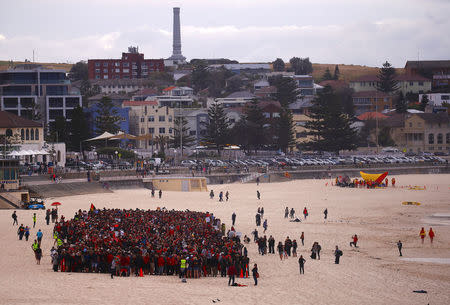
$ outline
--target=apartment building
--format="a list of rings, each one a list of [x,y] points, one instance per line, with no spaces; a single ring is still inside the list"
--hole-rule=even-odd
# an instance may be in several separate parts
[[[400,74],[402,75],[397,75],[396,79],[398,82],[398,92],[402,92],[405,96],[408,92],[420,94],[425,93],[431,91],[432,85],[432,81],[420,75],[416,75]],[[379,81],[377,75],[367,75],[356,78],[358,79],[350,81],[350,86],[355,92],[376,91],[377,89],[377,84]]]
[[[88,59],[88,67],[89,79],[93,80],[96,79],[124,79],[147,78],[151,72],[160,72],[164,71],[164,59],[144,59],[144,54],[140,53],[137,47],[129,47],[127,52],[122,53],[122,59]]]
[[[358,92],[355,92],[352,97],[355,110],[355,115],[359,115],[366,112],[375,112],[373,111],[381,112],[387,109],[391,109],[393,106],[393,97],[392,95],[377,91],[362,91]]]

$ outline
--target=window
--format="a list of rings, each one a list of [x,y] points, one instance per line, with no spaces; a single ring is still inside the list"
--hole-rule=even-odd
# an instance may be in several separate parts
[[[140,122],[145,122],[145,118],[143,117],[141,117],[140,120]]]
[[[154,116],[149,116],[148,119],[149,122],[154,122]]]
[[[96,75],[95,77],[96,79],[100,79],[100,75]]]
[[[410,122],[409,125],[409,127],[412,127],[412,122]]]
[[[172,122],[172,116],[169,116],[168,119],[169,122]]]
[[[104,79],[108,79],[108,75],[104,75],[103,78]]]
[[[442,95],[441,98],[441,100],[450,100],[450,95]]]
[[[100,73],[100,69],[98,67],[96,70],[95,68],[95,73]]]
[[[429,148],[430,151],[433,151],[434,149],[433,145],[432,147],[431,145]]]
[[[272,114],[274,118],[280,117],[280,113],[276,112],[275,112]]]
[[[420,86],[423,86],[425,84],[422,82],[418,82],[419,87]]]
[[[437,144],[443,144],[443,134],[439,133],[437,136]]]
[[[450,144],[450,133],[447,133],[446,136],[446,144]]]
[[[172,128],[169,128],[169,134],[172,134]]]
[[[141,128],[141,134],[144,134],[145,132],[145,128]]]
[[[153,128],[149,128],[149,132],[150,134],[154,134],[154,128],[152,127]]]
[[[35,132],[35,140],[39,140],[39,131],[36,127]]]
[[[120,62],[115,62],[115,66],[118,67],[120,67]]]
[[[159,132],[160,134],[164,134],[165,133],[165,129],[166,128],[163,127],[159,128]]]
[[[159,122],[164,122],[165,120],[165,116],[159,116]]]
[[[434,134],[429,134],[428,139],[429,144],[434,144]]]
[[[108,67],[108,63],[106,62],[104,62],[103,65],[103,67]]]
[[[13,134],[11,129],[7,129],[5,134],[7,138],[8,137],[11,137]]]
[[[116,73],[120,73],[120,69],[116,68],[115,71]]]
[[[21,140],[24,140],[24,129],[21,129]]]
[[[129,73],[129,69],[123,69],[123,73]]]
[[[128,62],[124,62],[123,65],[123,67],[129,67],[129,63]]]
[[[95,62],[95,67],[100,67],[100,63],[99,62]]]
[[[30,135],[30,139],[33,140],[34,140],[34,129],[31,129]]]
[[[409,82],[409,85],[412,86],[415,84],[413,82]]]
[[[108,69],[103,69],[103,73],[108,73]]]
[[[29,140],[29,129],[26,129],[26,140]]]

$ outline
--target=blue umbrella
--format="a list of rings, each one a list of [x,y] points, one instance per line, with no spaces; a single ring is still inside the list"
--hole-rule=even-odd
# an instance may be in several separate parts
[[[41,204],[31,204],[33,205],[29,205],[28,208],[31,209],[39,209],[45,207]]]

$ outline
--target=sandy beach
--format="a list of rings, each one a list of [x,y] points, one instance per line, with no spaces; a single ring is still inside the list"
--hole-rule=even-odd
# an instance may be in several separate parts
[[[306,258],[305,275],[300,275],[297,258],[280,261],[279,255],[258,255],[257,246],[252,242],[247,246],[251,263],[258,263],[260,276],[259,283],[255,288],[252,278],[236,280],[248,287],[228,287],[226,278],[212,278],[190,279],[184,284],[175,276],[154,276],[117,278],[111,279],[108,274],[67,273],[53,272],[49,254],[53,241],[51,237],[53,226],[45,224],[45,212],[39,210],[36,228],[32,229],[29,242],[19,241],[16,234],[17,226],[12,226],[11,210],[0,210],[0,228],[3,233],[0,239],[1,256],[0,261],[0,304],[215,304],[251,304],[450,304],[450,175],[396,175],[397,187],[384,189],[353,189],[331,186],[331,180],[296,180],[282,183],[211,185],[217,197],[211,201],[207,193],[164,192],[162,199],[150,198],[150,191],[144,189],[122,190],[107,193],[47,199],[47,207],[54,201],[61,201],[60,214],[70,219],[78,209],[87,210],[92,202],[97,208],[126,208],[155,209],[162,206],[168,209],[207,211],[212,212],[230,227],[232,212],[237,213],[236,230],[250,236],[255,227],[255,215],[258,207],[265,207],[264,217],[268,220],[267,237],[273,235],[277,243],[288,236],[299,243],[298,253]],[[38,228],[44,230],[42,265],[36,265],[31,246]],[[284,218],[284,207],[294,208],[299,216],[305,205],[309,211],[309,219],[300,223],[290,222]],[[419,236],[420,227],[428,230],[431,225],[437,235],[432,246],[428,237],[422,246]],[[315,240],[322,245],[321,260],[310,260],[310,249]],[[32,211],[19,210],[18,222],[32,227]],[[334,264],[333,250],[337,244],[343,250],[343,256],[339,265]],[[219,204],[217,196],[219,191],[230,191],[230,200]],[[350,248],[349,243],[355,233],[359,238],[359,248]],[[403,243],[403,260],[399,257],[396,242],[400,239]],[[418,201],[421,206],[404,206],[402,201]],[[426,190],[409,190],[408,185],[426,186]],[[301,246],[300,233],[305,232],[305,246]],[[322,218],[325,207],[329,212],[327,222]],[[413,290],[427,290],[427,294],[414,293]],[[256,190],[261,191],[261,201],[256,198]],[[260,235],[264,229],[257,227]]]

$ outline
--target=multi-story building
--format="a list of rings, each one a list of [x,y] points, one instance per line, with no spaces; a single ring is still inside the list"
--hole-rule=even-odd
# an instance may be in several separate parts
[[[187,135],[192,136],[195,140],[195,144],[198,144],[201,140],[206,134],[206,124],[208,120],[208,112],[206,108],[193,109],[179,108],[174,108],[174,113],[175,117],[180,117],[188,123],[185,126],[185,128],[188,129]]]
[[[137,148],[143,149],[147,149],[153,145],[154,145],[154,137],[161,136],[172,137],[174,133],[173,129],[174,127],[174,109],[166,106],[160,107],[157,101],[153,100],[154,101],[124,101],[121,107],[129,109],[129,132],[136,136],[145,138],[148,135],[147,139],[137,141]]]
[[[82,100],[80,95],[70,95],[71,84],[64,70],[57,70],[45,69],[41,65],[33,64],[26,64],[17,66],[13,69],[0,72],[0,88],[1,110],[7,111],[17,115],[32,118],[37,116],[37,112],[41,114],[41,120],[47,124],[55,120],[56,117],[63,116],[66,120],[70,121],[72,111],[74,108],[82,105]]]
[[[126,94],[135,92],[146,89],[151,87],[147,79],[100,79],[98,80],[92,80],[91,83],[92,86],[98,86],[100,89],[100,93],[108,94],[113,93],[118,93]]]
[[[402,74],[395,77],[398,82],[398,91],[400,91],[405,95],[410,92],[411,93],[421,94],[431,91],[432,85],[431,80],[424,77],[420,75],[414,75]],[[379,80],[377,75],[367,75],[356,78],[358,79],[350,81],[350,86],[355,92],[374,91],[377,89],[377,85]]]
[[[138,52],[138,47],[128,47],[128,53],[122,53],[122,59],[88,59],[88,67],[89,79],[124,79],[147,78],[151,72],[160,72],[164,71],[164,59],[144,59],[144,54]]]
[[[228,97],[221,98],[217,98],[216,97],[215,102],[222,105],[226,108],[241,107],[245,106],[245,104],[254,100],[258,97],[248,91],[237,91],[239,92],[234,92],[227,96]]]
[[[352,97],[353,98],[353,102],[355,109],[355,115],[359,115],[366,112],[375,112],[373,111],[381,112],[387,109],[391,109],[393,106],[393,97],[392,95],[377,91],[361,91],[359,92],[355,92]]]
[[[432,106],[441,106],[445,103],[450,104],[450,93],[430,93],[426,94],[420,94],[419,97],[419,102],[422,101],[423,96],[426,95],[429,101],[429,104]]]
[[[405,65],[405,70],[407,75],[418,75],[422,74],[432,78],[432,87],[436,89],[441,88],[448,88],[450,85],[450,60],[427,60],[423,61],[407,61]]]
[[[449,118],[447,113],[419,113],[417,114],[406,114],[402,116],[402,123],[391,129],[391,135],[397,146],[403,151],[417,153],[427,152],[434,153],[450,153],[450,131]]]

